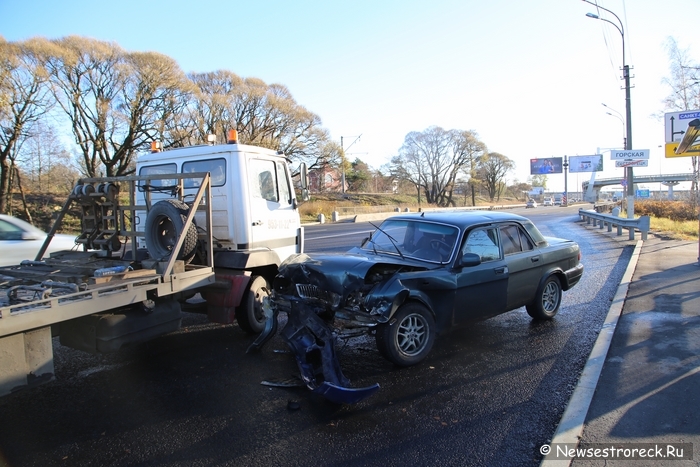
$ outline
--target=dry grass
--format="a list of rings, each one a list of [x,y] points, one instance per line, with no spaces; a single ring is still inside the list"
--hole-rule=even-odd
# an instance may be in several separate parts
[[[415,212],[421,207],[425,208],[432,207],[423,201],[420,205],[416,195],[385,194],[364,194],[348,193],[344,195],[339,193],[322,193],[320,194],[312,194],[310,201],[302,202],[299,209],[302,222],[312,222],[318,220],[319,215],[323,214],[327,219],[331,219],[333,211],[338,211],[341,215],[377,212],[404,211],[408,209]],[[502,198],[496,204],[522,204],[523,202],[508,198]],[[457,207],[471,206],[470,201],[463,198],[455,199]],[[476,204],[486,206],[493,204],[482,198],[477,198]]]
[[[650,215],[650,230],[655,233],[673,238],[688,240],[698,239],[698,235],[700,230],[700,224],[698,220],[697,207],[694,203],[687,201],[648,200],[636,201],[634,207],[635,216]]]

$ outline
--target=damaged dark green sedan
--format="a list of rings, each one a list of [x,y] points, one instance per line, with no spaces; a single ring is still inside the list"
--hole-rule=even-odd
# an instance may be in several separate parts
[[[297,255],[282,263],[271,292],[270,303],[274,316],[281,312],[287,313],[289,319],[281,334],[293,350],[305,382],[309,388],[333,400],[353,403],[374,392],[377,387],[355,389],[350,387],[337,362],[334,349],[336,339],[370,333],[374,334],[379,352],[390,361],[401,366],[413,365],[421,361],[429,354],[436,336],[453,328],[491,317],[524,306],[531,317],[540,320],[552,319],[560,308],[562,293],[578,283],[583,273],[579,246],[573,241],[543,236],[531,221],[519,215],[492,211],[468,211],[399,215],[385,220],[362,245],[342,254]],[[257,341],[260,346],[274,331],[272,323]]]

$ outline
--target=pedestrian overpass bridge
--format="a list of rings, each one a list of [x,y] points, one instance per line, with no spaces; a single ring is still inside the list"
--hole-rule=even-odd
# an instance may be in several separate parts
[[[673,187],[679,183],[685,181],[695,181],[695,176],[691,173],[684,173],[680,174],[643,175],[639,176],[634,176],[634,184],[649,183],[660,183],[668,185],[669,189],[669,197],[672,198],[673,192]],[[589,180],[582,183],[582,190],[585,194],[586,200],[598,200],[600,189],[606,186],[622,185],[623,177],[611,178],[594,180],[591,188]],[[595,195],[592,196],[594,191]]]

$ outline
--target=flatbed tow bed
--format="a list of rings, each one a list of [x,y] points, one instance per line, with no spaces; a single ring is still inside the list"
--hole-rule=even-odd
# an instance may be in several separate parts
[[[79,277],[87,271],[110,267],[122,261],[101,259],[89,264],[92,257],[89,252],[67,252],[70,261],[47,259],[43,265],[34,263],[25,265],[0,268],[0,338],[13,334],[39,328],[102,311],[120,308],[148,301],[155,296],[160,297],[204,286],[213,282],[213,270],[209,267],[188,266],[182,271],[165,276],[157,273],[156,269],[142,269],[105,277],[106,281],[85,281],[82,286],[59,279]],[[73,266],[72,261],[84,260],[82,266]],[[16,297],[13,301],[9,296],[10,292]],[[75,285],[77,290],[69,285]]]
[[[83,251],[59,251],[40,261],[23,261],[20,265],[0,267],[0,396],[52,380],[54,376],[52,336],[59,335],[62,345],[94,353],[115,351],[127,344],[144,341],[180,328],[181,301],[215,282],[211,234],[211,207],[210,178],[208,173],[194,173],[189,175],[173,174],[145,177],[133,176],[82,179],[66,201],[37,258],[41,258],[69,208],[74,203],[80,204],[83,214],[81,221],[82,233],[76,237],[76,244],[83,244]],[[176,181],[173,193],[183,193],[182,186],[184,177],[199,178],[201,183],[188,214],[176,236],[172,251],[179,251],[197,210],[205,210],[205,223],[198,235],[208,244],[204,260],[197,264],[188,264],[173,254],[159,260],[149,259],[133,260],[139,256],[135,244],[136,239],[144,235],[133,228],[138,213],[147,214],[152,206],[148,195],[145,205],[137,205],[133,197],[138,184],[165,178]],[[129,203],[123,206],[119,204],[118,192],[125,187],[129,191]],[[127,259],[122,253],[131,249],[131,256]],[[123,244],[119,237],[127,237]]]

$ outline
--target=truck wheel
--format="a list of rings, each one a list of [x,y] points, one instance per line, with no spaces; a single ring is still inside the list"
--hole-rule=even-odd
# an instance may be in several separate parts
[[[538,290],[535,298],[532,303],[525,306],[528,313],[533,319],[542,320],[552,319],[557,313],[561,304],[562,294],[562,288],[559,279],[553,275],[546,280]]]
[[[178,240],[178,233],[182,231],[187,218],[189,207],[183,202],[176,199],[165,199],[154,204],[148,214],[145,226],[145,235],[148,253],[155,260],[165,260],[169,258]],[[188,263],[192,260],[196,252],[197,236],[197,230],[193,221],[186,233],[184,242],[176,258]]]
[[[266,318],[265,318],[262,306],[263,298],[268,295],[269,285],[268,281],[262,276],[253,276],[249,286],[242,299],[241,305],[236,309],[236,318],[241,329],[249,334],[259,334],[264,330]]]
[[[386,359],[399,366],[409,366],[420,362],[426,357],[432,348],[435,337],[435,324],[433,316],[425,306],[416,302],[403,305],[389,322],[379,325],[376,332],[376,343],[379,351]]]

